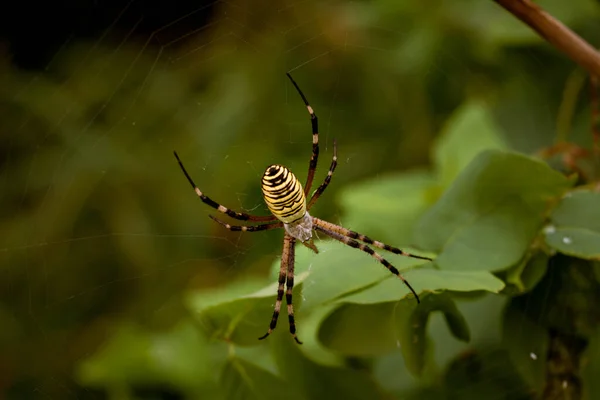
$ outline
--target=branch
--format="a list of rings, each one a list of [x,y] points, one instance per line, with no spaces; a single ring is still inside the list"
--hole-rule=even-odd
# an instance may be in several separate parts
[[[587,70],[590,74],[600,77],[600,54],[588,43],[537,5],[528,0],[493,0],[529,26],[547,41],[561,51],[578,64]]]

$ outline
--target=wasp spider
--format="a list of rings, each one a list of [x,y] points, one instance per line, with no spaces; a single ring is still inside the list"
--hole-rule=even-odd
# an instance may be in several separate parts
[[[257,225],[231,225],[211,215],[208,216],[229,230],[234,231],[254,232],[281,228],[285,230],[276,301],[271,321],[267,333],[258,339],[264,339],[272,333],[276,326],[284,293],[284,284],[286,298],[290,332],[297,343],[302,344],[297,338],[292,301],[292,293],[294,282],[295,244],[297,240],[314,251],[319,252],[313,242],[312,230],[321,232],[340,242],[369,254],[400,279],[410,289],[418,303],[419,298],[416,292],[396,268],[368,245],[405,256],[425,260],[432,260],[429,258],[410,254],[402,250],[372,239],[364,235],[312,216],[308,212],[329,184],[337,164],[337,147],[334,139],[333,158],[328,173],[323,182],[306,203],[313,182],[319,154],[318,118],[298,85],[288,72],[288,76],[309,112],[312,128],[312,155],[310,159],[307,178],[304,189],[295,175],[283,165],[269,165],[263,175],[261,186],[265,202],[272,215],[266,216],[256,216],[241,212],[237,212],[217,203],[205,195],[195,184],[183,165],[176,152],[174,153],[184,174],[198,196],[203,202],[234,219],[243,221],[264,222]]]

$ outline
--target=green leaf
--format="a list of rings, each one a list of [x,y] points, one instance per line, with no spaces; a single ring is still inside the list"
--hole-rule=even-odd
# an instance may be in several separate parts
[[[521,293],[532,289],[543,277],[546,272],[549,260],[549,256],[544,253],[536,253],[530,258],[528,257],[516,266],[508,271],[507,274],[506,281],[515,285]]]
[[[303,315],[308,316],[314,308],[326,305],[350,296],[347,301],[371,303],[376,302],[396,301],[405,298],[413,300],[409,290],[382,265],[367,254],[334,241],[317,242],[320,253],[315,254],[301,245],[297,246],[295,268],[297,285],[294,291],[294,301],[300,336]],[[202,327],[213,337],[222,339],[241,345],[259,345],[257,338],[265,333],[272,311],[277,289],[277,277],[281,263],[277,261],[272,265],[271,284],[258,290],[264,282],[244,282],[232,284],[225,288],[211,291],[194,292],[188,296],[188,305],[197,314]],[[503,282],[485,271],[442,271],[429,268],[405,269],[426,263],[425,261],[392,254],[376,249],[398,268],[418,292],[443,290],[464,291],[476,291],[483,290],[497,292],[503,288]],[[315,349],[316,358],[331,358]],[[279,329],[286,318],[284,310],[280,318]]]
[[[545,239],[547,244],[557,250],[565,254],[586,259],[600,259],[600,233],[578,228],[558,228],[545,230]]]
[[[318,334],[322,321],[339,305],[335,304],[321,306],[308,313],[302,312],[301,324],[297,326],[299,339],[304,343],[300,348],[303,356],[320,365],[324,366],[341,367],[346,364],[346,360],[340,355],[329,350],[322,345],[318,339]]]
[[[412,240],[412,233],[414,224],[436,198],[436,181],[430,172],[417,170],[390,176],[372,179],[358,184],[351,185],[343,190],[339,198],[342,207],[345,211],[343,221],[346,226],[369,236],[377,237],[381,240],[392,240],[397,243],[406,243]]]
[[[281,399],[284,392],[286,399],[299,400],[305,398],[295,391],[290,391],[288,383],[283,380],[279,377],[249,362],[239,358],[234,357],[229,360],[222,372],[220,383],[221,388],[225,391],[224,398],[229,400],[264,399]]]
[[[302,291],[302,309],[295,314],[298,319],[309,318],[315,329],[308,327],[305,331],[303,323],[298,323],[298,334],[305,343],[307,355],[315,359],[332,362],[331,355],[323,353],[323,349],[315,343],[315,335],[311,332],[315,332],[327,314],[320,314],[321,309],[340,303],[370,304],[404,300],[410,303],[416,303],[408,288],[379,263],[366,254],[337,242],[318,242],[320,253],[316,255],[309,250],[301,247],[297,248],[296,270],[302,274],[311,272],[304,280]],[[443,271],[424,267],[403,271],[404,267],[423,263],[423,261],[392,254],[385,254],[386,258],[400,269],[405,277],[418,293],[444,290],[461,291],[488,291],[496,293],[503,289],[504,283],[490,273],[483,271]],[[272,275],[274,280],[279,267],[277,263],[273,265]],[[311,314],[319,314],[316,320],[312,318]],[[264,313],[271,315],[266,309]]]
[[[587,259],[600,259],[600,193],[588,191],[576,191],[567,194],[553,211],[551,217],[552,225],[548,226],[544,231],[546,243],[551,247],[565,254]]]
[[[398,327],[400,323],[396,314],[410,315],[414,310],[417,304],[416,302],[389,302],[382,304],[369,304],[365,305],[345,304],[335,310],[323,321],[319,334],[319,339],[323,345],[334,351],[339,352],[347,356],[358,356],[362,357],[383,355],[400,347]],[[423,340],[423,336],[416,339]]]
[[[392,275],[389,271],[367,254],[334,241],[318,242],[320,253],[316,254],[299,244],[296,249],[294,303],[300,335],[303,315],[308,315],[313,308],[324,305],[343,295],[362,290]],[[270,284],[258,289],[264,281],[250,281],[238,282],[217,290],[192,292],[187,297],[188,306],[196,314],[201,326],[211,337],[242,345],[257,345],[261,343],[256,339],[263,335],[268,327],[272,313],[277,291],[277,276],[279,272],[280,262],[276,261],[273,265]],[[390,258],[400,270],[425,262],[421,260],[390,254]],[[284,329],[280,326],[287,321],[284,306],[279,320],[278,329]],[[397,281],[400,290],[404,290],[404,286]],[[408,297],[408,291],[403,291],[404,295]]]
[[[503,343],[514,365],[522,377],[534,391],[540,393],[545,382],[546,368],[546,360],[548,352],[549,342],[548,332],[546,328],[537,324],[533,321],[521,311],[515,302],[510,302],[506,309],[503,318]]]
[[[541,216],[535,217],[535,211],[518,198],[506,198],[503,203],[497,203],[493,209],[476,217],[471,223],[465,222],[447,241],[442,252],[435,261],[442,268],[456,270],[475,270],[496,271],[504,269],[518,262],[529,247],[530,243],[538,232],[541,221]]]
[[[497,293],[504,289],[504,282],[488,272],[482,271],[449,271],[426,268],[419,268],[410,271],[405,277],[417,293],[428,292],[435,292],[441,290],[446,290],[462,292],[475,291],[487,291]],[[410,291],[397,277],[392,276],[362,291],[341,297],[335,302],[339,303],[372,304],[403,300],[415,301],[411,298],[406,298]]]
[[[329,240],[316,243],[320,254],[315,254],[303,247],[298,246],[296,253],[296,273],[310,272],[304,283],[302,293],[303,301],[302,312],[308,312],[314,308],[332,301],[339,297],[365,289],[392,275],[384,266],[365,253],[335,241]],[[401,271],[427,262],[425,261],[388,253],[384,256]],[[272,270],[272,279],[276,279],[279,269],[279,263],[274,263]],[[408,291],[403,291],[403,284],[398,285],[404,296],[408,296]],[[407,279],[414,271],[406,272]]]
[[[289,383],[286,391],[280,393],[280,398],[285,396],[289,392],[299,393],[309,399],[384,399],[388,398],[374,381],[369,373],[355,369],[324,366],[315,363],[303,355],[300,347],[290,340],[289,335],[277,335],[272,338],[272,348],[274,357],[281,373]]]
[[[556,226],[574,227],[578,227],[592,231],[600,232],[600,192],[577,190],[566,194],[561,200],[552,213],[551,218]]]
[[[431,313],[435,311],[441,311],[444,315],[447,324],[454,336],[463,341],[468,341],[470,337],[469,331],[465,320],[448,294],[429,294],[422,296],[421,303],[405,301],[397,302],[389,302],[377,305],[369,305],[347,304],[334,311],[323,323],[319,333],[319,338],[325,346],[349,356],[368,356],[381,355],[400,348],[405,360],[406,366],[413,375],[419,376],[424,368],[427,355],[432,351],[426,332],[427,323]]]
[[[448,186],[469,163],[482,151],[490,149],[506,149],[506,145],[485,104],[480,102],[473,101],[464,104],[456,111],[448,121],[445,130],[440,136],[434,149],[433,157],[443,186]]]
[[[516,264],[524,255],[544,219],[543,212],[548,199],[561,193],[571,184],[569,180],[540,161],[520,154],[491,150],[479,154],[460,175],[435,206],[428,211],[417,225],[415,235],[416,241],[421,247],[441,252],[435,263],[443,269],[499,271]]]

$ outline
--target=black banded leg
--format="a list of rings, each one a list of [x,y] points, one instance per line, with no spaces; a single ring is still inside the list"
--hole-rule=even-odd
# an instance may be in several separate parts
[[[400,255],[417,259],[432,261],[432,259],[428,257],[420,256],[409,253],[400,249],[372,239],[366,236],[340,226],[327,221],[322,220],[313,216],[313,224],[321,227],[327,230],[349,238],[358,240],[384,250]]]
[[[312,143],[312,153],[311,158],[309,164],[309,168],[306,182],[304,188],[305,196],[308,197],[312,184],[318,161],[319,151],[318,117],[317,117],[305,96],[297,84],[294,80],[289,73],[286,74],[294,86],[301,97],[310,115],[311,120],[312,132],[313,136]]]
[[[420,303],[420,300],[416,292],[404,277],[400,273],[397,268],[396,268],[379,254],[372,249],[368,246],[348,237],[342,235],[336,232],[331,231],[324,228],[318,225],[316,225],[313,227],[317,230],[322,232],[336,240],[337,240],[351,247],[356,248],[370,255],[382,264],[392,273],[402,280],[404,284],[408,287],[415,297],[418,303]]]
[[[284,239],[279,275],[278,280],[278,284],[277,297],[271,321],[267,333],[260,337],[259,336],[259,340],[262,340],[269,336],[276,327],[280,311],[282,301],[284,293],[284,286],[286,281],[286,277],[288,268],[290,243],[290,238],[294,239],[286,233]]]
[[[241,212],[237,212],[219,204],[205,195],[203,193],[196,185],[186,170],[177,153],[175,151],[174,154],[184,174],[196,193],[200,200],[211,207],[235,219],[245,221],[267,222],[276,220],[276,216],[256,216]]]
[[[330,182],[337,165],[337,143],[334,138],[333,145],[333,156],[329,171],[324,181],[318,188],[313,195],[309,202],[307,206],[307,210],[310,210],[313,205],[326,189]]]
[[[218,223],[227,229],[231,231],[255,232],[260,231],[269,230],[283,227],[283,223],[280,222],[274,223],[257,225],[253,226],[231,225],[211,215],[209,215],[210,218]]]
[[[302,342],[297,338],[293,307],[292,297],[294,282],[295,253],[295,238],[292,237],[286,234],[286,241],[289,236],[290,242],[288,256],[287,268],[286,291],[286,299],[290,333],[298,344],[302,344]]]

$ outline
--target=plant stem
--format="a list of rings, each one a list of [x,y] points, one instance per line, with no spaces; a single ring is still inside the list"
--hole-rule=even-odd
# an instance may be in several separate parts
[[[529,0],[493,0],[525,23],[551,44],[589,72],[594,75],[600,77],[600,54],[588,43],[568,28],[537,5]]]

